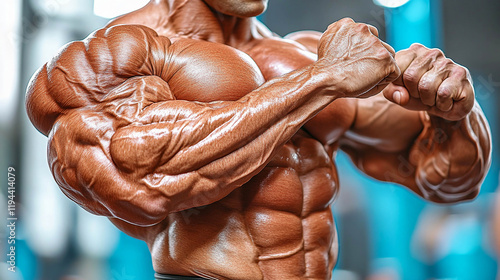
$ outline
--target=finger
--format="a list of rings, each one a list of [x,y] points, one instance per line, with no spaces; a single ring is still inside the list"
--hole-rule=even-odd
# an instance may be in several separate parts
[[[425,73],[429,71],[430,67],[431,59],[423,60],[416,58],[407,68],[402,75],[403,82],[409,91],[410,95],[415,98],[420,98],[418,87],[420,80]]]
[[[430,106],[434,106],[436,103],[438,89],[443,81],[448,76],[448,71],[435,68],[432,69],[425,73],[421,78],[418,85],[418,90],[420,98],[423,104]]]
[[[455,82],[450,79],[446,79],[440,86],[437,91],[436,104],[436,108],[443,112],[447,112],[451,110],[454,102],[453,97],[455,95],[459,92],[459,86],[455,84]]]
[[[377,28],[374,26],[369,24],[365,24],[369,27],[370,32],[376,36],[379,37],[379,33]]]
[[[415,98],[410,95],[409,101],[408,102],[404,107],[407,109],[417,111],[428,111],[432,108],[435,108],[426,105],[422,103],[420,98]]]
[[[392,83],[390,83],[382,92],[385,98],[390,101],[397,104],[402,106],[406,106],[410,100],[410,96],[408,92],[405,87],[396,85]]]
[[[403,74],[412,62],[415,59],[416,55],[413,51],[407,50],[401,50],[403,51],[398,51],[395,55],[395,59],[397,64],[401,71]],[[402,74],[400,77],[395,81],[393,82],[397,85],[404,86]]]
[[[436,101],[436,107],[429,113],[439,115],[449,120],[459,120],[469,113],[474,103],[474,96],[472,87],[469,81],[465,79],[458,79],[457,77],[449,76],[440,86],[438,90],[438,97]],[[447,114],[440,114],[441,112]]]
[[[460,66],[458,67],[453,67],[450,72],[448,77],[439,88],[437,92],[438,96],[437,100],[440,99],[446,100],[447,99],[451,99],[452,103],[459,103],[462,101],[470,102],[474,97],[474,92],[471,84],[468,78],[468,73],[466,69]],[[449,107],[445,105],[450,101],[446,101],[443,108]]]
[[[419,45],[420,46],[412,46],[411,49],[421,50],[422,53],[422,48],[425,52],[422,54],[417,56],[411,63],[403,74],[403,81],[405,85],[408,89],[410,93],[410,95],[416,98],[420,97],[418,89],[418,86],[423,75],[429,71],[433,67],[435,62],[441,57],[444,57],[443,53],[440,50],[436,49],[429,50],[424,47]]]

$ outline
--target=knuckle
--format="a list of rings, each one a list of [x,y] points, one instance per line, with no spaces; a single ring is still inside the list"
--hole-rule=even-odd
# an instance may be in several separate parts
[[[338,22],[347,23],[354,23],[354,20],[351,18],[349,17],[345,17],[343,18]]]
[[[442,71],[446,71],[450,69],[450,67],[453,67],[453,62],[451,59],[447,58],[443,58],[435,61],[433,65],[435,69],[438,69]]]
[[[433,65],[439,65],[439,62],[444,56],[440,50],[436,49],[426,49],[425,51],[421,52],[421,57],[423,61],[427,61]]]
[[[437,97],[443,100],[452,98],[451,97],[451,91],[448,86],[444,86],[440,88],[437,94]]]
[[[331,24],[330,24],[328,28],[330,29],[331,28],[339,26],[344,26],[349,25],[355,22],[350,18],[343,18],[339,20],[338,21]]]
[[[359,29],[362,31],[366,32],[370,32],[370,27],[367,27],[369,26],[363,23],[360,23],[359,25]]]
[[[424,92],[430,92],[432,83],[429,78],[422,78],[419,83],[418,88],[419,91]]]
[[[422,49],[427,49],[426,47],[419,43],[413,43],[410,47],[409,49],[414,51],[418,51]]]
[[[368,25],[361,23],[357,23],[359,24],[356,24],[355,30],[362,32],[369,32],[369,28]]]
[[[392,57],[390,53],[384,48],[382,47],[377,50],[377,55],[380,59],[385,60],[388,62],[392,62]],[[395,63],[391,63],[391,65],[393,64]]]
[[[458,65],[456,65],[453,70],[457,75],[463,78],[467,78],[469,73],[468,74],[468,69],[462,66]]]
[[[429,49],[429,54],[434,57],[439,57],[443,56],[444,58],[444,54],[440,49],[436,48],[432,48],[434,49]]]
[[[448,86],[442,86],[438,89],[437,94],[437,98],[440,100],[451,100],[452,98],[452,94],[453,90],[452,87]]]
[[[444,58],[443,61],[444,64],[450,66],[455,65],[454,61],[452,59],[448,58]]]
[[[331,23],[327,28],[327,31],[331,31],[330,30],[338,27],[336,26],[340,23],[338,22],[333,22],[335,23]]]
[[[471,79],[471,75],[469,69],[465,67],[461,66],[463,68],[464,68],[467,78],[467,79]]]
[[[407,82],[413,83],[417,83],[419,79],[417,76],[417,71],[413,68],[408,68],[403,74],[403,80]]]

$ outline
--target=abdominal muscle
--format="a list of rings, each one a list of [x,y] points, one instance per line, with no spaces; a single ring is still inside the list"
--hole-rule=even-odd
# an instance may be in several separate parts
[[[336,231],[330,206],[338,190],[338,181],[336,171],[331,159],[324,146],[300,130],[277,154],[274,158],[258,175],[223,199],[210,205],[170,214],[164,222],[150,229],[149,238],[145,238],[151,250],[154,268],[158,273],[184,275],[196,275],[211,279],[330,279],[330,274],[336,261],[337,251]]]

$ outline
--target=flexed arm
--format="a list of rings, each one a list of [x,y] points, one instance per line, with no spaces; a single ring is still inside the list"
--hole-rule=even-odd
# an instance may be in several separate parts
[[[117,217],[136,224],[151,224],[162,220],[168,213],[211,203],[220,199],[245,182],[262,169],[276,150],[282,146],[321,105],[318,101],[295,108],[296,104],[290,104],[290,111],[277,120],[271,114],[276,113],[263,108],[248,107],[250,102],[228,102],[224,104],[202,104],[174,100],[152,105],[145,109],[139,121],[117,128],[116,120],[104,113],[87,110],[77,110],[59,118],[49,137],[49,157],[51,168],[59,184],[70,197],[92,212],[103,215]],[[157,110],[154,117],[147,116],[150,110]]]
[[[176,99],[169,86],[169,66],[173,58],[170,50],[177,46],[148,28],[136,26],[117,26],[97,32],[83,43],[73,43],[35,76],[28,91],[27,106],[32,122],[44,133],[49,133],[49,163],[57,182],[69,197],[93,213],[119,218],[133,224],[150,225],[163,220],[168,213],[211,203],[220,199],[245,182],[265,166],[275,152],[309,119],[339,96],[356,96],[366,94],[380,83],[389,83],[399,74],[390,51],[368,30],[351,22],[347,25],[325,33],[325,42],[344,39],[336,35],[339,28],[351,36],[364,36],[369,40],[357,40],[361,45],[351,46],[361,50],[360,58],[347,64],[342,58],[344,51],[336,53],[333,47],[326,47],[317,63],[265,83],[239,100],[203,103]],[[378,69],[368,83],[359,83],[358,88],[337,79],[335,73],[340,76],[359,67],[367,57],[366,62]],[[363,48],[363,44],[370,44],[373,48]]]
[[[369,175],[381,180],[394,182],[405,185],[424,198],[435,202],[448,203],[472,199],[478,194],[482,182],[489,168],[491,160],[491,138],[488,123],[480,107],[475,100],[471,80],[467,69],[446,58],[441,51],[428,49],[415,43],[410,49],[398,52],[395,57],[402,71],[401,77],[384,89],[383,94],[369,100],[357,100],[357,114],[355,123],[342,142],[342,146],[349,154],[356,165]]]

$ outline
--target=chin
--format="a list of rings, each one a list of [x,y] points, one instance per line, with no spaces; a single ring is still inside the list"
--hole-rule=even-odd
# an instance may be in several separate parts
[[[242,7],[241,11],[239,11],[239,14],[234,14],[234,16],[241,17],[254,17],[260,15],[266,11],[267,7],[267,2],[258,2],[254,4],[251,4],[247,5],[252,7]]]
[[[244,18],[247,17],[254,17],[264,13],[267,8],[267,0],[251,0],[241,1],[237,0],[221,1],[212,1],[206,0],[206,2],[216,10],[221,13],[232,16]]]

